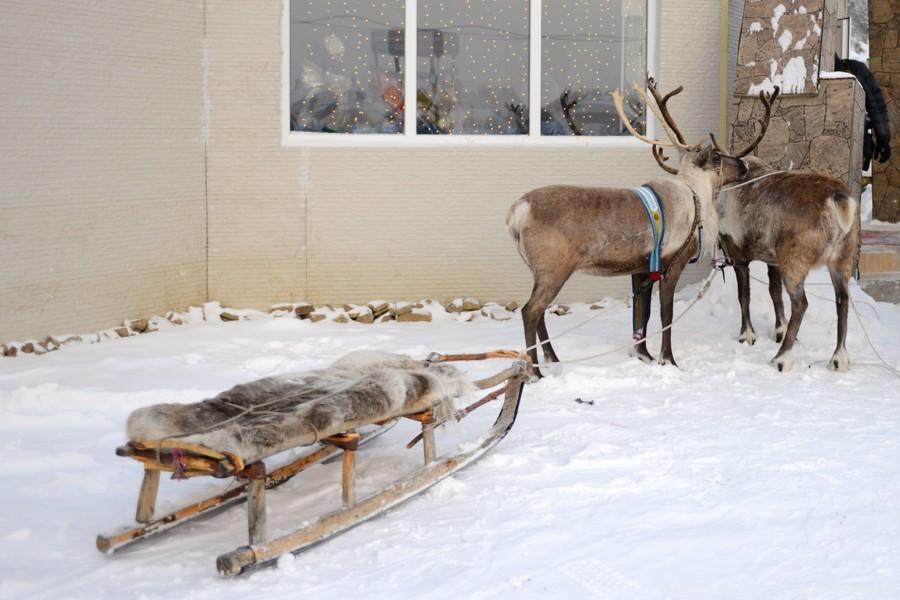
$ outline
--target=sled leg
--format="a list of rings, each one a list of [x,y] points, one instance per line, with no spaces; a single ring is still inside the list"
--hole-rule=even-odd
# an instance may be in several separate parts
[[[342,473],[342,506],[344,509],[351,508],[356,505],[356,462],[355,457],[359,444],[360,437],[358,433],[354,431],[350,431],[343,434],[331,436],[322,440],[323,443],[341,448],[343,450]]]
[[[160,471],[153,469],[145,469],[144,475],[139,494],[135,519],[139,523],[145,524],[151,522],[155,509],[155,505],[158,493],[160,477]]]
[[[342,481],[342,507],[346,509],[351,508],[356,504],[356,463],[355,458],[356,450],[345,449],[343,456]]]
[[[422,426],[424,458],[424,464],[427,465],[431,464],[435,459],[436,452],[434,431],[431,424],[427,424],[423,423]]]
[[[406,447],[411,449],[420,439],[423,443],[424,463],[426,466],[435,461],[436,451],[434,428],[435,418],[431,410],[405,416],[407,418],[421,423],[421,433],[414,438]]]
[[[242,476],[248,479],[247,498],[247,511],[249,538],[249,544],[260,544],[266,542],[266,471],[264,463],[256,462],[243,469]]]

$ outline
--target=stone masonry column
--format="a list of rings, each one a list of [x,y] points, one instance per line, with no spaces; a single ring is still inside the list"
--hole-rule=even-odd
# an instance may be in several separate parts
[[[883,164],[873,161],[873,215],[875,219],[893,222],[900,222],[900,130],[900,68],[900,42],[897,37],[900,32],[900,0],[869,0],[870,68],[883,89],[891,119],[892,133],[892,159],[887,163]]]
[[[735,81],[730,144],[735,150],[746,146],[756,135],[756,120],[763,114],[763,107],[757,96],[760,91],[771,91],[777,84],[782,94],[774,104],[770,125],[766,136],[754,154],[779,169],[811,169],[845,180],[855,197],[861,192],[862,143],[865,111],[863,89],[851,74],[833,74],[835,44],[839,41],[838,0],[745,0]]]

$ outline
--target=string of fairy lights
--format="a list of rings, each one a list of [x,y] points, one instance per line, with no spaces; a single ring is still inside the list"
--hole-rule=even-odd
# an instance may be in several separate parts
[[[529,131],[529,84],[541,85],[541,134],[546,135],[615,135],[623,132],[607,93],[627,80],[640,80],[646,67],[646,0],[559,0],[543,3],[541,73],[529,75],[529,0],[418,0],[416,87],[416,134],[460,135],[526,135]],[[404,2],[383,0],[291,0],[291,129],[297,131],[352,133],[404,133],[404,121]],[[634,123],[642,128],[640,106],[633,104]]]

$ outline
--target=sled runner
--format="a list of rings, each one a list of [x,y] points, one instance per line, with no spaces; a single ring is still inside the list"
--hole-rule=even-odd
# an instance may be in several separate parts
[[[246,501],[250,544],[217,557],[217,568],[223,576],[237,575],[250,568],[268,563],[287,553],[296,553],[398,505],[475,461],[499,442],[514,424],[524,383],[533,375],[530,362],[517,351],[497,351],[478,354],[449,355],[431,354],[424,362],[400,355],[369,352],[352,353],[325,369],[300,374],[268,378],[237,386],[209,400],[188,405],[160,404],[137,410],[127,420],[128,443],[116,449],[116,454],[142,462],[145,468],[136,510],[137,527],[97,538],[97,549],[107,554],[203,515]],[[266,533],[266,493],[310,467],[342,456],[342,507],[293,532],[271,540]],[[416,420],[422,430],[406,447],[422,443],[425,466],[365,498],[356,498],[356,453],[361,445],[390,428],[400,418]],[[206,476],[235,479],[240,485],[161,517],[153,518],[161,472],[171,472],[174,479]],[[450,419],[462,419],[474,410],[502,396],[501,410],[489,432],[472,448],[438,458],[433,430]],[[485,379],[470,382],[451,362],[510,358],[514,364]],[[303,446],[313,446],[313,450],[268,473],[264,460],[286,450]],[[472,390],[496,388],[479,400],[458,411],[451,400]]]

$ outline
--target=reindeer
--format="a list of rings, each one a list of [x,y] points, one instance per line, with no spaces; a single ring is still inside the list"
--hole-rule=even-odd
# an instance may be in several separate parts
[[[575,271],[607,276],[646,273],[648,257],[655,248],[646,210],[633,189],[624,188],[597,188],[556,185],[532,190],[511,205],[506,224],[526,265],[530,268],[534,280],[533,293],[522,310],[525,337],[532,361],[537,365],[536,336],[540,335],[544,357],[549,362],[560,361],[551,345],[544,317],[546,309]],[[666,274],[660,283],[661,318],[664,328],[672,323],[674,291],[684,266],[700,245],[694,233],[701,224],[711,239],[715,240],[716,218],[713,199],[721,185],[740,180],[747,170],[743,162],[712,146],[701,144],[688,145],[668,110],[667,102],[684,89],[682,86],[662,97],[651,77],[646,84],[653,97],[652,102],[640,86],[635,85],[635,90],[657,117],[670,143],[650,139],[638,133],[625,115],[621,92],[612,94],[620,117],[632,135],[651,146],[654,157],[663,166],[663,146],[675,147],[680,156],[678,169],[665,167],[678,176],[651,180],[648,184],[659,198],[665,215],[665,234],[662,241],[661,258]],[[671,331],[667,328],[663,334],[659,363],[676,365],[671,346]],[[652,360],[642,340],[636,350]]]
[[[793,367],[792,349],[808,303],[804,289],[805,279],[812,268],[824,265],[828,270],[834,287],[838,322],[836,347],[828,366],[837,371],[848,370],[849,360],[846,345],[849,294],[848,283],[858,261],[860,235],[859,204],[843,181],[812,171],[779,172],[757,157],[751,157],[746,160],[749,168],[746,184],[723,190],[716,202],[720,240],[723,250],[734,262],[742,320],[739,340],[752,345],[756,339],[749,312],[750,287],[749,262],[755,259],[768,264],[769,290],[775,308],[776,320],[775,338],[782,344],[771,362],[779,371],[788,371]],[[791,316],[785,327],[782,282],[787,290],[791,303]],[[767,125],[774,95],[770,98],[762,97],[767,114],[759,121]],[[738,155],[745,156],[754,149],[754,145]]]

